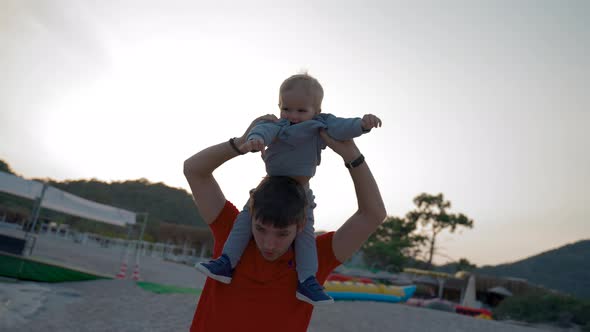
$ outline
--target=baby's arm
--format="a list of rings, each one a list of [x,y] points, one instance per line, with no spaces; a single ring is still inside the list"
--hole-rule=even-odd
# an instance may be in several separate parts
[[[249,133],[247,137],[247,140],[259,139],[263,141],[266,147],[270,144],[278,134],[281,127],[280,125],[273,121],[263,121],[256,125]]]
[[[251,146],[252,151],[264,151],[264,147],[269,145],[275,138],[278,134],[281,127],[276,121],[262,121],[253,127],[248,134],[247,139]]]
[[[330,114],[328,114],[324,117],[327,126],[326,130],[328,135],[333,138],[340,141],[352,139],[370,131],[372,128],[381,127],[381,120],[377,117],[371,114],[364,115],[363,118],[340,118]]]

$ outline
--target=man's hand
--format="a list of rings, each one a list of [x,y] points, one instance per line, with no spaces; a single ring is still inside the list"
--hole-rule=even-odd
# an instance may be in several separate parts
[[[264,140],[260,138],[257,137],[249,140],[244,143],[243,145],[239,147],[240,151],[245,152],[261,152],[262,156],[264,156],[265,152],[265,147]]]
[[[382,121],[376,116],[372,114],[367,114],[362,117],[361,121],[363,130],[369,130],[373,128],[381,127],[382,123]]]
[[[336,140],[330,137],[324,129],[320,129],[320,136],[332,150],[342,157],[345,162],[350,162],[354,160],[360,156],[360,151],[352,139],[351,140],[343,141]]]

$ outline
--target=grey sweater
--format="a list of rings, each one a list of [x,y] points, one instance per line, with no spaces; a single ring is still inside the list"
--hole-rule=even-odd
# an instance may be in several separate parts
[[[248,134],[248,139],[261,138],[267,147],[264,158],[267,174],[273,176],[307,176],[311,177],[315,175],[316,167],[321,163],[321,150],[325,149],[326,144],[319,134],[319,129],[324,128],[329,136],[337,140],[348,140],[359,136],[367,132],[362,129],[360,118],[339,118],[333,115],[320,113],[310,120],[291,125],[287,119],[282,119],[278,122],[264,121],[257,124]]]

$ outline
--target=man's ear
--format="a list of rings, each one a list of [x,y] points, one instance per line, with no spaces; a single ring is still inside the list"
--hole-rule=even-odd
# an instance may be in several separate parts
[[[249,193],[249,198],[247,204],[250,211],[250,214],[251,216],[255,214],[253,212],[254,198],[253,200],[254,193],[254,189],[251,189]]]
[[[304,230],[305,225],[305,221],[303,222],[298,222],[297,225],[297,232],[298,234]]]

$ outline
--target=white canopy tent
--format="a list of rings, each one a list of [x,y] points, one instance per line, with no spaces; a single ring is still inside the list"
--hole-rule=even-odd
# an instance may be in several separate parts
[[[91,201],[74,195],[36,181],[28,180],[4,172],[0,172],[0,192],[4,192],[33,200],[41,198],[40,206],[64,213],[119,226],[124,226],[127,224],[135,224],[136,220],[136,213]]]

